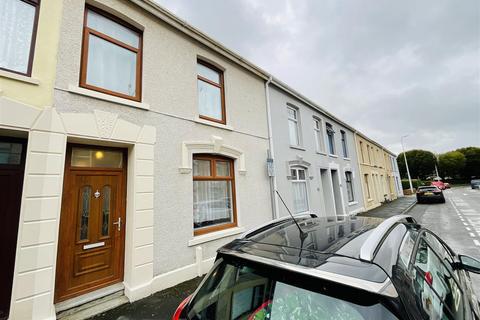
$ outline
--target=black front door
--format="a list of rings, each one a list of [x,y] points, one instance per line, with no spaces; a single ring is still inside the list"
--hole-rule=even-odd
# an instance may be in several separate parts
[[[0,264],[0,319],[5,319],[8,317],[10,304],[13,276],[15,262],[18,228],[21,202],[25,160],[26,140],[3,137],[0,137],[0,211],[2,231],[0,233],[0,256],[3,260]]]

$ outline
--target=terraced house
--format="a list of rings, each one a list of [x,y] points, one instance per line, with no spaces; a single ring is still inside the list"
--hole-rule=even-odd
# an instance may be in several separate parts
[[[2,38],[1,75],[0,85],[3,95],[0,102],[2,185],[2,199],[11,204],[8,242],[1,241],[9,255],[8,274],[1,274],[13,284],[9,290],[2,288],[2,316],[14,319],[53,319],[63,311],[107,295],[120,294],[132,301],[206,272],[212,263],[217,248],[245,230],[271,219],[269,184],[265,163],[268,141],[265,83],[266,77],[263,72],[150,1],[32,1],[8,0],[0,4],[2,34],[10,32],[8,39]],[[5,50],[4,41],[11,49]]]
[[[386,201],[392,201],[403,195],[400,182],[395,172],[398,172],[398,168],[396,165],[396,156],[379,144],[357,131],[355,135],[357,151],[359,159],[360,173],[362,184],[364,201],[366,210],[370,210],[379,206]]]
[[[211,266],[217,249],[247,229],[287,214],[275,193],[277,189],[295,213],[312,212],[319,214],[355,214],[378,205],[385,194],[392,200],[395,196],[394,190],[380,187],[391,175],[384,162],[393,155],[280,81],[149,0],[1,0],[0,5],[0,182],[4,231],[1,235],[1,256],[0,319],[53,319],[67,315],[77,307],[133,301],[205,273]]]
[[[274,172],[273,176],[275,188],[293,213],[303,213],[310,212],[323,216],[334,214],[341,215],[351,215],[364,211],[364,200],[362,195],[361,182],[354,137],[355,130],[277,79],[273,79],[269,84],[269,108],[271,116],[271,155],[274,165]],[[285,207],[274,194],[276,214],[278,217],[288,215]]]

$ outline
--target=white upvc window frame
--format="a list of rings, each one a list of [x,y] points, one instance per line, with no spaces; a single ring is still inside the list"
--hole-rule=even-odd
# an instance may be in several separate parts
[[[300,127],[300,123],[299,110],[293,106],[287,105],[288,128],[289,140],[291,146],[300,147],[301,145]],[[291,131],[290,127],[292,123],[295,127],[295,129],[296,141],[292,141]],[[289,111],[293,111],[293,117],[291,116]]]
[[[349,203],[351,203],[355,201],[355,195],[353,183],[353,173],[354,172],[346,170],[348,171],[345,171],[345,181],[347,192],[347,198]],[[351,200],[350,198],[350,194],[349,190],[351,190]]]
[[[323,133],[323,124],[321,119],[317,117],[313,117],[313,124],[315,143],[315,147],[317,152],[320,153],[326,153],[325,146],[325,139]]]
[[[298,214],[309,211],[308,183],[307,182],[308,173],[306,168],[304,167],[297,166],[293,166],[291,167],[290,168],[290,175],[292,184],[293,200],[293,209],[295,214]],[[295,204],[295,193],[293,188],[295,184],[303,184],[305,188],[305,206],[306,210],[297,210],[297,206]],[[300,172],[303,172],[303,178],[301,178],[301,176]]]

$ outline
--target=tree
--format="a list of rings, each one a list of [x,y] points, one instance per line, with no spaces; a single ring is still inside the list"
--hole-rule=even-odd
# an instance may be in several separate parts
[[[466,157],[462,152],[456,151],[450,151],[439,156],[439,171],[441,175],[445,178],[446,177],[458,178],[459,176],[463,175],[466,162]]]
[[[465,179],[469,179],[473,177],[480,177],[480,148],[476,147],[469,147],[465,148],[462,148],[455,150],[462,153],[465,157],[465,165],[463,170],[462,175]]]
[[[432,175],[435,171],[436,157],[432,152],[424,150],[411,150],[406,152],[406,155],[411,176],[413,178],[425,179],[427,177]],[[397,160],[401,177],[404,178],[408,178],[403,153],[398,155]]]

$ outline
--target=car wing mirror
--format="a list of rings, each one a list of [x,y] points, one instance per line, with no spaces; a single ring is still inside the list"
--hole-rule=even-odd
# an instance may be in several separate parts
[[[474,258],[466,255],[459,255],[460,265],[461,269],[471,272],[480,274],[480,260]]]

